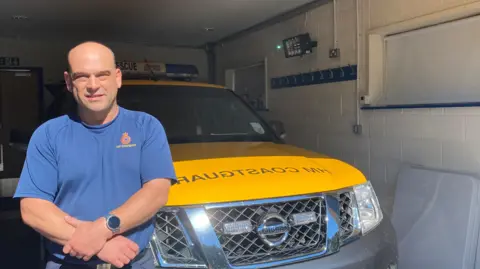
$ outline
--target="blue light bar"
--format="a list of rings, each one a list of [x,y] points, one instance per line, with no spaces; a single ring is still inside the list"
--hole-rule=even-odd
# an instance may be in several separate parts
[[[197,67],[193,65],[189,65],[171,64],[166,64],[166,73],[168,77],[198,77],[199,72],[198,71]]]

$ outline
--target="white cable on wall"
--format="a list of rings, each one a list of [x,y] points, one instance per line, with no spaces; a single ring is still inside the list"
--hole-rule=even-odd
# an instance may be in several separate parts
[[[334,41],[333,44],[333,48],[338,48],[338,44],[337,27],[337,0],[333,0],[333,37]]]
[[[360,58],[361,38],[360,17],[360,11],[359,0],[356,0],[356,53],[357,61],[356,59],[357,65],[357,76],[355,88],[355,101],[356,121],[356,125],[360,125],[360,87],[361,83],[360,79],[361,79],[360,75],[361,65],[360,61],[361,57]]]

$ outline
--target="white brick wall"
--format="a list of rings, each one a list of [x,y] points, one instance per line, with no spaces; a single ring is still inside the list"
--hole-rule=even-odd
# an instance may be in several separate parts
[[[402,163],[411,163],[440,168],[476,172],[480,170],[480,108],[450,108],[362,111],[361,120],[363,127],[363,134],[359,136],[354,135],[351,130],[355,120],[355,81],[269,91],[270,117],[278,118],[283,120],[289,133],[289,142],[310,149],[325,153],[351,163],[363,171],[372,181],[388,214],[391,209],[396,176]],[[338,42],[341,52],[340,59],[328,59],[328,51],[333,45],[333,4],[327,4],[309,12],[307,16],[302,15],[269,28],[223,45],[218,51],[218,78],[223,79],[223,70],[259,61],[268,56],[270,77],[285,75],[316,69],[332,68],[348,64],[356,64],[355,18],[355,0],[338,0]],[[361,0],[362,31],[381,27],[473,2],[473,0]],[[277,51],[275,47],[282,39],[308,30],[318,44],[315,53],[302,59],[285,59],[282,51]],[[362,35],[360,71],[362,93],[366,88],[366,35]]]

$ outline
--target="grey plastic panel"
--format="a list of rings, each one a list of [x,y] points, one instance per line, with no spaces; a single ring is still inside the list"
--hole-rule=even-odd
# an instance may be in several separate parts
[[[474,269],[477,250],[480,208],[479,203],[479,179],[471,175],[461,174],[444,171],[432,170],[405,166],[401,170],[398,177],[395,201],[393,210],[392,221],[397,234],[399,253],[399,268],[404,269],[434,268],[439,269]]]
[[[0,178],[0,197],[13,197],[14,194],[18,184],[19,178]]]

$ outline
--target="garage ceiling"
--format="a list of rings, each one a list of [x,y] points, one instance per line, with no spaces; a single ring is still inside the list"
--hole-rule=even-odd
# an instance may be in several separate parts
[[[111,0],[99,1],[71,0],[67,1],[57,0],[0,0],[0,35],[9,37],[28,38],[43,38],[55,40],[62,39],[74,40],[95,39],[93,40],[127,42],[157,45],[197,47],[208,42],[213,42],[253,26],[266,20],[307,4],[311,2],[318,2],[313,0],[155,0],[115,1]],[[214,28],[207,32],[205,28]],[[11,16],[20,16],[15,18]]]

